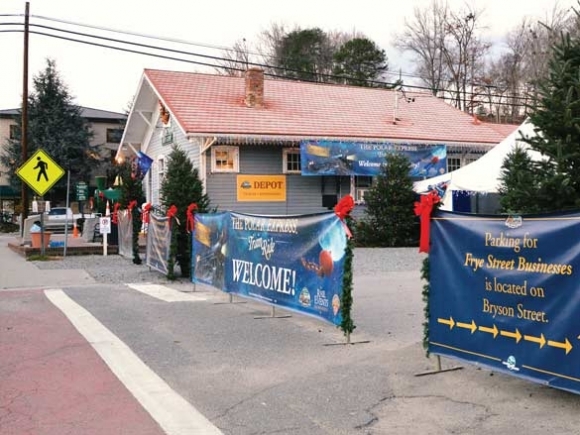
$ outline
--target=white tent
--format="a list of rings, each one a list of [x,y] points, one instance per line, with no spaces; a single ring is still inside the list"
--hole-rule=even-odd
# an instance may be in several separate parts
[[[497,193],[500,184],[501,170],[505,157],[517,146],[526,149],[534,160],[539,160],[541,155],[534,151],[528,149],[529,145],[522,141],[522,137],[531,137],[536,135],[533,124],[527,120],[500,143],[477,160],[454,171],[428,179],[418,181],[414,183],[414,190],[419,193],[427,192],[431,187],[443,183],[447,183],[447,189],[443,199],[441,209],[452,210],[452,191],[466,191],[478,193]]]

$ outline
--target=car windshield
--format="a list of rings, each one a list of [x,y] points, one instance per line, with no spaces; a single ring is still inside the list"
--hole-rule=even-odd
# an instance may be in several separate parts
[[[51,215],[65,215],[66,213],[65,209],[61,208],[61,209],[58,208],[54,208],[50,210],[48,214]]]

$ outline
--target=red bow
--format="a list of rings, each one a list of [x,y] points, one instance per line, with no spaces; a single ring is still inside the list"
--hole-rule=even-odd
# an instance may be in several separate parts
[[[133,200],[129,202],[128,206],[129,214],[132,214],[132,209],[137,206],[137,201],[135,200]]]
[[[334,209],[335,213],[343,223],[347,237],[350,238],[353,236],[345,221],[345,219],[349,214],[354,207],[354,198],[349,194],[342,198],[335,206]]]
[[[189,232],[193,232],[194,230],[195,225],[194,220],[194,210],[197,210],[197,205],[194,203],[192,203],[188,206],[186,214],[187,216],[186,230]]]
[[[112,223],[117,224],[118,224],[118,210],[120,206],[120,203],[116,202],[118,203],[115,203],[113,208]]]
[[[176,206],[175,205],[171,205],[167,212],[167,216],[169,219],[169,227],[171,227],[171,222],[173,217],[174,218],[176,215],[178,210]]]
[[[150,211],[152,207],[153,206],[149,203],[147,203],[143,208],[143,212],[142,221],[145,223],[149,223]]]
[[[420,216],[420,224],[421,228],[420,235],[420,241],[419,252],[428,253],[430,244],[430,218],[433,206],[441,201],[441,199],[435,191],[432,191],[427,194],[421,196],[420,202],[414,202],[414,211],[416,215]]]

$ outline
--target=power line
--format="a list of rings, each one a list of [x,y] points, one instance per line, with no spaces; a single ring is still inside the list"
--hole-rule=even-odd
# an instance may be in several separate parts
[[[220,61],[240,63],[247,65],[258,66],[266,69],[283,71],[304,74],[304,71],[296,70],[259,63],[242,61],[204,54],[173,49],[112,38],[48,26],[37,24],[30,24],[30,26],[38,27],[59,32],[67,33],[85,37],[103,40],[157,50]],[[245,68],[224,67],[224,65],[202,62],[125,48],[56,35],[55,34],[36,31],[31,31],[29,33],[105,48],[128,52],[135,54],[150,56],[168,60],[185,62],[208,67],[219,68],[225,68],[241,72],[245,72]],[[484,94],[473,92],[441,89],[436,91],[464,96],[479,97],[485,96]],[[370,80],[363,80],[367,83],[382,86],[389,86],[393,87],[399,84],[384,81]],[[326,74],[321,74],[311,73],[316,77],[318,77],[341,80],[348,79],[349,77]],[[503,105],[513,107],[525,107],[527,104],[522,104],[495,102],[490,104],[499,105]],[[403,85],[408,88],[426,90],[433,92],[433,88],[415,85]],[[457,96],[439,96],[440,99],[452,101],[457,101]],[[291,77],[276,75],[278,74],[266,73],[266,75],[277,78],[291,79]],[[24,30],[0,30],[3,33],[20,33]],[[525,97],[512,96],[508,99],[528,101]],[[20,25],[23,23],[5,22],[0,25]],[[314,79],[312,80],[303,80],[301,81],[320,82]],[[480,102],[480,104],[488,104],[491,102]]]
[[[202,47],[212,49],[217,49],[229,52],[233,48],[221,46],[189,41],[181,39],[161,37],[156,35],[134,32],[112,28],[71,21],[58,18],[31,14],[30,16],[38,19],[57,22],[80,27],[84,27],[107,32],[110,32],[162,41]],[[449,91],[445,89],[432,89],[431,87],[414,85],[404,85],[412,88],[440,92],[449,92],[456,93],[456,91]],[[500,89],[500,86],[473,82],[469,85],[475,87]],[[284,68],[252,62],[244,62],[255,66],[259,66],[271,69],[279,69],[288,71],[292,71]],[[424,77],[406,72],[398,72],[402,76],[416,78],[425,81]],[[367,82],[377,84],[385,84],[391,86],[397,85],[394,83],[366,80]],[[320,77],[323,76],[330,78],[338,78],[328,74],[319,74],[313,73]],[[0,16],[23,16],[23,14],[0,14]],[[232,59],[218,58],[222,60],[232,62],[242,62]],[[262,54],[254,52],[247,51],[248,54],[252,54],[258,56],[262,56]],[[61,29],[54,29],[58,31],[67,32],[67,30]],[[469,92],[467,94],[479,95],[479,93]],[[527,99],[516,96],[511,97],[525,100]],[[303,71],[294,71],[302,74],[306,73]],[[86,35],[90,37],[97,37],[90,35]],[[68,32],[75,33],[73,31]]]
[[[181,39],[163,37],[155,35],[143,33],[133,32],[112,28],[70,21],[57,18],[37,15],[29,15],[32,17],[49,21],[59,22],[70,25],[89,28],[97,30],[122,34],[127,35],[140,37],[162,41],[182,44],[186,45],[197,46],[205,48],[222,50],[227,52],[232,51],[231,47],[222,46],[203,43],[189,41]],[[499,86],[482,83],[471,82],[470,85],[484,88],[492,88],[499,89]],[[426,79],[422,76],[406,72],[398,72],[402,76],[421,79],[422,80]],[[247,51],[247,53],[257,56],[261,56],[263,54],[251,51]],[[22,16],[20,15],[12,14],[7,16]],[[269,68],[275,68],[277,67],[269,66]],[[260,64],[252,64],[256,66]]]

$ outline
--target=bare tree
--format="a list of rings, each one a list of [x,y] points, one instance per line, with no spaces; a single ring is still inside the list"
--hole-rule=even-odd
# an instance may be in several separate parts
[[[420,77],[423,84],[431,89],[432,93],[437,96],[444,88],[445,67],[444,56],[442,48],[444,44],[449,10],[445,2],[434,0],[427,9],[415,8],[413,18],[405,21],[405,29],[402,33],[395,36],[395,45],[400,51],[412,53],[417,60],[415,73]]]
[[[220,62],[221,67],[216,67],[218,74],[233,76],[242,76],[249,66],[250,60],[250,52],[245,38],[244,38],[235,42],[231,49],[222,52],[222,56],[224,60]]]
[[[473,108],[478,104],[476,83],[481,76],[485,57],[490,46],[478,36],[479,22],[482,12],[468,8],[458,12],[450,11],[445,24],[445,38],[441,49],[443,53],[445,72],[448,78],[447,85],[447,91],[451,94],[454,105],[461,110],[468,112],[473,112]]]
[[[258,39],[257,50],[265,66],[265,72],[274,75],[278,74],[279,69],[270,67],[268,66],[274,66],[279,64],[279,60],[282,55],[282,42],[289,32],[298,29],[295,27],[291,30],[286,27],[283,23],[272,23],[270,27],[260,32]]]
[[[559,7],[557,3],[543,18],[524,17],[507,35],[505,39],[505,50],[496,58],[490,61],[486,69],[482,82],[488,85],[488,91],[485,102],[485,111],[499,122],[506,121],[515,123],[520,122],[525,115],[525,110],[528,105],[531,96],[536,94],[538,83],[546,78],[548,73],[548,64],[552,54],[552,45],[559,38],[562,31],[578,32],[578,26],[574,14],[570,14],[570,10]]]

